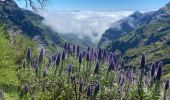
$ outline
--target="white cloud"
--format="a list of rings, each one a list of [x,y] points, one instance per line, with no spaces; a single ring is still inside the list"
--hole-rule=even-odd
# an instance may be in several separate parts
[[[86,36],[90,37],[92,40],[97,42],[101,37],[105,30],[109,28],[112,23],[121,19],[122,18],[127,16],[133,13],[132,11],[52,11],[50,12],[45,12],[41,13],[42,17],[43,15],[45,19],[43,22],[44,24],[49,26],[55,31],[61,34],[67,34],[72,33],[77,35],[81,38],[85,37]]]

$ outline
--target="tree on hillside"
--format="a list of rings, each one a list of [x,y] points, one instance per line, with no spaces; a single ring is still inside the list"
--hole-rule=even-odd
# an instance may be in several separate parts
[[[48,0],[18,0],[19,1],[24,1],[25,3],[25,5],[26,9],[29,5],[33,10],[37,10],[37,6],[41,6],[39,7],[44,8],[44,4],[45,5],[47,1],[50,1]],[[0,0],[0,2],[6,3],[10,3],[16,1],[18,1],[16,0]]]

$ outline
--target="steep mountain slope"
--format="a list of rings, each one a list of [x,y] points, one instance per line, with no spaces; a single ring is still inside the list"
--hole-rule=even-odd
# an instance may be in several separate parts
[[[135,29],[136,29],[141,26],[146,25],[150,23],[156,21],[154,20],[158,20],[163,17],[166,17],[165,13],[168,13],[168,8],[169,4],[166,5],[166,6],[157,11],[149,12],[145,13],[135,12],[131,15],[127,17],[112,24],[110,28],[105,31],[105,33],[103,33],[101,40],[99,42],[98,46],[103,47],[105,47],[114,41],[115,41],[123,35],[128,33]]]
[[[92,41],[78,39],[78,37],[71,38],[67,37],[68,35],[65,36],[56,32],[55,32],[49,27],[43,24],[42,22],[44,19],[43,17],[39,15],[34,13],[31,11],[19,8],[17,4],[12,0],[10,1],[5,3],[1,1],[0,2],[0,23],[4,25],[8,33],[12,36],[16,34],[20,34],[30,38],[31,39],[36,40],[40,45],[45,47],[51,51],[55,52],[57,50],[55,49],[60,49],[61,46],[63,46],[65,41],[70,42],[73,44],[76,43],[80,43],[80,45],[89,46],[93,46],[93,45]]]
[[[164,64],[170,64],[170,3],[164,7],[157,11],[151,13],[147,13],[143,15],[146,19],[148,15],[149,22],[148,20],[147,24],[143,24],[134,29],[128,33],[122,36],[116,40],[112,42],[113,43],[109,46],[110,48],[110,50],[114,51],[118,50],[122,52],[121,53],[125,55],[126,59],[127,57],[128,59],[131,64],[135,64],[137,63],[139,59],[137,56],[141,54],[141,52],[145,52],[146,53],[148,58],[147,57],[148,63],[149,63],[154,60],[162,60]],[[131,62],[132,60],[133,58],[133,62]]]
[[[6,3],[0,2],[0,23],[5,24],[6,27],[8,32],[12,35],[13,33],[17,33],[25,35],[31,38],[36,40],[42,45],[49,45],[50,42],[54,43],[58,45],[60,45],[62,40],[61,39],[55,32],[51,31],[48,27],[43,25],[41,22],[43,19],[44,18],[36,14],[31,12],[31,11],[21,9],[16,5],[14,1],[10,0],[12,1]]]

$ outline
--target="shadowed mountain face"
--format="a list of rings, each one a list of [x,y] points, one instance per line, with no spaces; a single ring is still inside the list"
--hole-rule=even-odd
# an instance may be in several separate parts
[[[170,3],[165,6],[157,11],[145,13],[141,14],[143,13],[136,12],[130,16],[117,22],[113,24],[114,26],[110,28],[104,33],[102,38],[100,42],[99,41],[99,46],[105,46],[109,47],[111,51],[115,51],[117,50],[121,52],[127,58],[131,61],[133,60],[131,63],[136,63],[134,60],[138,62],[139,58],[136,57],[142,53],[140,52],[145,52],[148,56],[148,62],[150,62],[154,59],[161,60],[165,63],[163,64],[169,64],[170,62],[170,50],[169,52],[170,46],[169,42],[170,40],[170,13]],[[119,25],[119,31],[117,31],[116,27],[118,27]]]
[[[53,32],[49,27],[43,25],[41,22],[44,18],[30,11],[19,8],[16,3],[11,0],[10,2],[5,2],[7,3],[1,2],[0,3],[0,23],[4,24],[7,30],[7,31],[10,35],[14,35],[14,33],[19,34],[25,35],[26,36],[37,41],[41,45],[48,46],[46,45],[55,44],[61,46],[63,40],[59,37],[57,33]]]

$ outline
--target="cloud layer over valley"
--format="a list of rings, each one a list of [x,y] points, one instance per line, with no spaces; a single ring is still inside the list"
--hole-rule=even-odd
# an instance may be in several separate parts
[[[127,16],[133,13],[132,11],[53,11],[49,12],[44,12],[40,14],[46,19],[43,22],[44,24],[49,26],[55,31],[61,34],[67,34],[71,33],[77,35],[79,38],[90,37],[92,40],[97,42],[101,37],[105,30],[109,28],[112,23],[121,19],[122,18]]]

